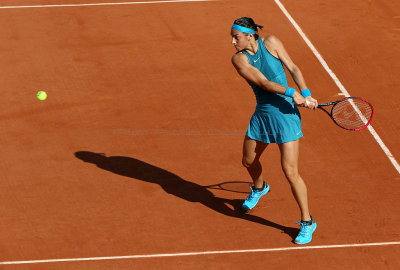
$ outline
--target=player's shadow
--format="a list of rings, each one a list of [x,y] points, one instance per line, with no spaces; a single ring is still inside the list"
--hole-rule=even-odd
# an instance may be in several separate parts
[[[121,156],[110,156],[108,157],[103,154],[86,151],[75,152],[75,156],[82,161],[95,164],[98,167],[116,174],[152,183],[157,184],[168,193],[191,202],[198,202],[211,209],[227,216],[239,218],[254,222],[278,229],[287,234],[294,239],[298,232],[297,228],[288,227],[272,222],[260,217],[241,211],[241,206],[244,200],[236,199],[228,199],[217,197],[206,187],[186,180],[166,170],[134,158]]]

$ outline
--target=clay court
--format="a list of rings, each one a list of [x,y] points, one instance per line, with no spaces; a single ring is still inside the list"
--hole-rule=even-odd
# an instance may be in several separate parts
[[[294,0],[149,1],[124,3],[98,0],[3,0],[0,5],[1,120],[0,245],[0,269],[355,269],[400,269],[400,168],[396,160],[400,158],[400,101],[399,82],[400,2],[386,0],[350,1]],[[301,69],[309,88],[320,103],[334,100],[343,95],[343,88],[352,96],[363,97],[373,104],[375,112],[370,128],[355,133],[336,127],[325,113],[300,108],[304,136],[301,140],[300,171],[308,186],[311,213],[319,225],[311,243],[303,246],[291,243],[298,232],[299,211],[280,166],[279,151],[277,145],[270,145],[263,155],[264,177],[271,186],[271,192],[249,214],[237,211],[249,191],[250,178],[241,163],[243,137],[256,102],[250,87],[236,72],[230,61],[235,50],[231,43],[230,28],[234,19],[248,15],[264,26],[261,35],[274,34],[281,39],[293,60]],[[288,13],[329,67],[329,73],[288,17]],[[38,90],[47,91],[48,100],[40,101],[35,97]],[[289,86],[296,87],[289,75]]]

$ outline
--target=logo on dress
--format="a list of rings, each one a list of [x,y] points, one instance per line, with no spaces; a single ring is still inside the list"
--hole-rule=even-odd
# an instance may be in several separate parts
[[[254,60],[254,64],[255,63],[261,58],[259,57],[258,59]]]

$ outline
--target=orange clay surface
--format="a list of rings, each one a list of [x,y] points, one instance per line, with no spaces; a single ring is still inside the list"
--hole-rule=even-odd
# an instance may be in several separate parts
[[[0,9],[0,85],[1,89],[0,124],[1,135],[0,190],[0,262],[14,261],[191,252],[299,247],[291,242],[298,232],[299,212],[280,167],[279,151],[276,145],[270,145],[262,157],[263,174],[272,190],[248,215],[236,211],[249,191],[248,184],[251,180],[241,164],[243,135],[255,106],[255,99],[250,87],[235,71],[230,60],[234,50],[229,32],[235,17],[250,16],[265,27],[261,35],[274,34],[283,41],[294,62],[300,67],[314,96],[322,102],[335,100],[340,91],[273,0],[225,1],[112,6]],[[373,243],[399,241],[400,176],[368,130],[349,132],[336,127],[323,112],[301,109],[305,136],[301,140],[300,171],[308,186],[311,212],[319,224],[311,245]],[[399,59],[400,1],[282,0],[285,6],[327,62],[351,95],[364,97],[374,105],[375,113],[372,125],[396,158],[400,158]],[[400,269],[400,245],[323,249],[98,261],[0,265],[0,269],[326,269]],[[52,1],[7,1],[0,5],[56,4]],[[36,94],[40,89],[48,93],[47,101],[37,101]],[[90,1],[63,1],[67,3],[95,3]]]

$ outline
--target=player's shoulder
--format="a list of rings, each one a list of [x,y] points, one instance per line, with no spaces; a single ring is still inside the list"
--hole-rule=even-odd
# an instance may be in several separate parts
[[[281,42],[275,35],[271,34],[266,36],[261,37],[262,41],[263,39],[264,44],[274,45],[278,45],[282,43]]]
[[[248,61],[248,60],[247,56],[242,52],[240,51],[238,52],[237,52],[233,55],[231,61],[232,59],[232,62],[235,66],[243,62],[244,61]]]

